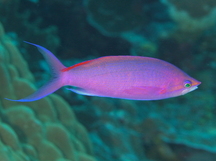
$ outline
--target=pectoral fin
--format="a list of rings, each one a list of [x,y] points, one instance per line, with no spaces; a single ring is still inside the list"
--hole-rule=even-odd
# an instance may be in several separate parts
[[[75,88],[66,88],[66,89],[78,94],[90,96],[96,96],[96,94],[94,94],[94,93],[82,88],[77,87]]]

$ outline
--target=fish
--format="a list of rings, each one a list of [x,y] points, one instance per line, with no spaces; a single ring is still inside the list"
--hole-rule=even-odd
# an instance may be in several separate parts
[[[50,67],[51,77],[50,81],[49,81],[32,94],[24,98],[16,100],[4,98],[11,101],[25,102],[36,101],[54,92],[64,86],[70,86],[69,90],[78,94],[90,96],[107,97],[134,100],[159,100],[183,95],[197,89],[201,82],[191,77],[187,74],[177,67],[165,61],[156,58],[139,56],[132,56],[128,55],[122,56],[106,56],[82,62],[66,68],[56,57],[56,56],[47,49],[39,45],[24,41],[27,43],[35,46],[44,57]]]

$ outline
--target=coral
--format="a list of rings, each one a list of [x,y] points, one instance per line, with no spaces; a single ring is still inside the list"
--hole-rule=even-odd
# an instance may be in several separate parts
[[[0,87],[0,141],[0,160],[9,161],[28,161],[32,160],[49,161],[95,161],[93,156],[92,147],[86,129],[77,121],[73,112],[65,101],[61,98],[54,94],[39,101],[26,103],[13,102],[5,100],[5,97],[17,99],[22,97],[36,90],[33,84],[34,80],[33,76],[30,72],[26,63],[19,52],[19,51],[8,37],[4,33],[2,25],[0,23],[0,76],[1,80]]]
[[[43,19],[36,14],[37,12],[37,8],[35,7],[31,7],[33,2],[27,1],[16,0],[12,0],[10,1],[0,1],[0,21],[3,25],[8,36],[10,36],[14,42],[15,42],[19,45],[20,40],[30,41],[47,47],[49,50],[54,51],[59,47],[60,43],[60,41],[57,35],[58,34],[58,30],[56,26],[52,25],[47,26],[43,26]],[[31,50],[29,45],[26,45],[25,49],[29,53],[34,54],[34,51]],[[38,54],[35,53],[34,57],[28,56],[34,60],[36,60],[40,58]],[[23,42],[20,46],[24,46]]]
[[[191,1],[183,0],[180,1],[176,0],[164,0],[163,2],[168,6],[171,18],[177,23],[177,30],[175,34],[177,34],[176,37],[182,37],[183,40],[188,39],[188,38],[190,34],[191,39],[195,39],[205,30],[213,27],[216,23],[216,18],[215,20],[216,12],[216,4],[214,0],[205,0],[207,1],[199,0],[189,0]]]
[[[103,0],[99,1],[95,0],[86,0],[86,6],[88,13],[88,19],[89,23],[95,27],[101,32],[106,35],[118,35],[124,32],[128,31],[133,30],[145,24],[147,17],[141,13],[137,10],[136,9],[136,1],[132,0],[125,0],[123,4],[121,0],[108,0],[110,1]]]
[[[192,0],[188,1],[184,0],[180,1],[176,0],[166,0],[169,2],[175,5],[176,9],[180,11],[184,11],[188,13],[191,17],[196,18],[201,18],[206,16],[209,15],[216,6],[216,4],[214,0],[204,0],[206,1],[198,0]]]
[[[98,97],[91,97],[90,99],[85,101],[83,105],[78,107],[74,109],[79,120],[86,126],[89,131],[91,140],[92,140],[94,147],[95,154],[99,160],[110,161],[137,161],[139,160],[148,161],[145,154],[145,148],[143,147],[142,140],[138,131],[136,127],[137,125],[137,115],[135,107],[133,102],[122,100],[117,100]]]

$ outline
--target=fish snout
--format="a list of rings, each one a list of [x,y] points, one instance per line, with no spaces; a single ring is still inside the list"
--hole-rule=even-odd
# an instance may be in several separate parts
[[[192,91],[196,90],[201,83],[202,82],[196,81],[193,82],[191,87],[183,90],[182,92],[182,96],[183,95]]]
[[[196,86],[197,86],[201,84],[201,82],[200,81],[196,81],[191,85]]]

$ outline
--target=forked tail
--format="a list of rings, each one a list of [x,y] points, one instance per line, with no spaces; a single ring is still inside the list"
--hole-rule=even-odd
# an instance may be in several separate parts
[[[48,64],[49,65],[52,76],[51,80],[43,86],[40,88],[34,93],[30,95],[25,98],[17,100],[14,100],[6,98],[5,99],[12,101],[24,102],[28,102],[38,100],[54,92],[64,85],[64,83],[61,78],[62,72],[60,71],[66,67],[50,52],[50,51],[43,47],[39,45],[24,41],[27,43],[36,46],[38,50],[42,53]]]

